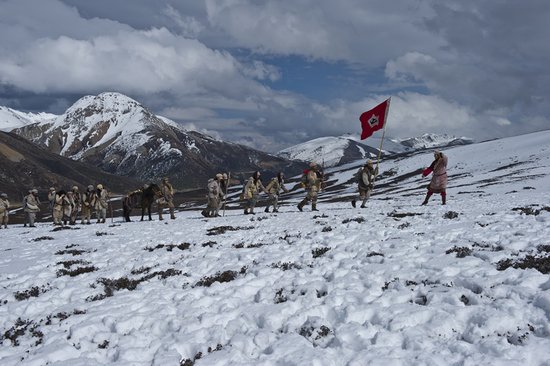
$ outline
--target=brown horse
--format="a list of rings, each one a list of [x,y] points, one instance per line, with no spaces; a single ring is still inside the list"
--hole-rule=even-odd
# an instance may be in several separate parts
[[[159,186],[151,182],[146,188],[133,191],[129,193],[124,197],[123,202],[123,215],[126,222],[131,222],[130,217],[131,212],[133,208],[137,207],[141,207],[141,221],[143,221],[146,209],[148,211],[149,221],[153,220],[152,219],[151,214],[151,207],[155,200],[162,196],[161,190]]]

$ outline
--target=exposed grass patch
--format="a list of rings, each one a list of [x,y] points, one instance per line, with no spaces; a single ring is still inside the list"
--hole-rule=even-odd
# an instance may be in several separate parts
[[[80,275],[80,274],[89,273],[93,272],[97,270],[97,267],[93,266],[84,266],[86,267],[81,267],[73,269],[61,269],[56,272],[57,277],[66,276],[74,277]]]
[[[544,206],[543,208],[537,209],[533,207],[520,207],[512,208],[512,211],[518,211],[522,214],[527,215],[532,215],[537,216],[541,213],[545,211],[550,213],[550,207],[548,206]]]
[[[217,282],[221,283],[230,282],[237,278],[238,274],[245,274],[247,270],[247,266],[243,266],[238,272],[229,270],[223,272],[219,272],[212,276],[206,276],[200,279],[194,286],[199,286],[210,287],[213,283]]]
[[[95,235],[97,236],[101,236],[114,235],[114,234],[106,232],[101,232],[97,231]]]
[[[320,231],[325,232],[331,232],[333,230],[331,226],[326,226]]]
[[[499,261],[496,266],[497,270],[501,271],[505,270],[510,267],[517,269],[535,269],[544,274],[550,273],[550,255],[540,256],[527,255],[527,256],[521,259],[512,259],[510,258]]]
[[[78,227],[62,226],[57,226],[59,227],[55,227],[51,232],[56,232],[66,230],[77,230],[81,229]]]
[[[367,255],[367,257],[380,256],[384,257],[384,254],[377,252],[371,251],[373,252],[369,252]]]
[[[247,227],[241,227],[225,226],[221,226],[219,227],[215,227],[207,230],[207,235],[218,235],[223,234],[228,231],[229,231],[249,230],[254,228],[253,226]]]
[[[324,255],[327,252],[332,249],[329,247],[319,247],[321,248],[316,248],[312,250],[312,252],[313,258],[317,258]]]
[[[472,249],[467,247],[458,247],[454,246],[453,248],[449,249],[445,252],[447,254],[456,253],[456,257],[459,258],[463,258],[472,254]]]
[[[418,216],[422,215],[422,213],[418,213],[402,212],[401,213],[393,211],[393,212],[386,214],[390,217],[397,218],[411,217]]]
[[[43,237],[39,237],[32,240],[35,242],[36,242],[48,240],[54,240],[54,238],[50,236],[41,236]]]
[[[180,250],[186,250],[190,248],[191,244],[189,243],[182,243],[177,245],[175,244],[169,244],[165,245],[163,244],[159,244],[155,247],[145,247],[144,250],[151,252],[157,249],[161,249],[166,248],[167,251],[171,252],[175,248],[179,249]]]
[[[207,242],[202,244],[202,247],[208,247],[212,248],[213,246],[217,244],[217,242],[215,241],[209,241]]]
[[[451,211],[449,211],[445,213],[443,217],[447,219],[453,219],[458,218],[459,214],[457,212]]]
[[[38,286],[34,286],[27,290],[22,291],[18,291],[14,293],[14,296],[17,301],[22,301],[30,298],[31,297],[37,297],[46,292],[50,290],[49,285],[49,283],[47,286],[43,286],[39,287]]]
[[[278,263],[274,263],[270,266],[273,268],[277,268],[282,270],[285,271],[292,269],[297,269],[299,270],[303,268],[300,265],[293,262],[276,262]]]
[[[356,218],[348,218],[343,220],[342,223],[344,224],[352,222],[362,223],[366,221],[367,220],[363,217],[360,217]]]
[[[86,314],[86,310],[82,310],[74,309],[75,310],[71,313],[63,312],[56,313],[58,314],[48,315],[46,318],[45,325],[51,325],[53,319],[57,319],[60,321],[62,321],[68,318],[73,315],[79,315]]]
[[[56,252],[55,255],[61,255],[70,254],[74,256],[80,255],[84,253],[89,253],[89,251],[77,249],[64,249],[66,250],[61,250]]]
[[[140,278],[136,279],[131,279],[125,276],[117,279],[100,278],[96,281],[104,286],[104,293],[93,296],[88,297],[85,301],[95,301],[102,300],[108,297],[111,297],[117,291],[125,289],[131,291],[135,290],[140,283],[151,279],[158,276],[161,279],[165,279],[169,277],[174,276],[180,275],[183,273],[179,270],[173,269],[169,269],[164,271],[157,271],[146,275]]]
[[[35,347],[43,342],[43,335],[42,331],[38,327],[39,325],[34,323],[32,320],[25,320],[18,318],[13,326],[1,334],[0,341],[7,340],[11,341],[12,346],[20,346],[19,338],[23,336],[28,332],[32,337],[37,339],[34,344]]]

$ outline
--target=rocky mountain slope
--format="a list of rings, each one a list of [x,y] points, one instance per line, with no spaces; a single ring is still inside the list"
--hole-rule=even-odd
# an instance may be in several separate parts
[[[119,93],[103,93],[96,96],[87,96],[80,99],[63,114],[52,120],[26,125],[13,131],[18,134],[54,153],[95,166],[113,174],[138,178],[145,181],[158,179],[164,176],[169,176],[177,189],[202,187],[208,178],[221,171],[237,172],[242,178],[256,170],[272,175],[281,170],[291,174],[302,169],[304,164],[291,161],[240,145],[217,140],[198,132],[185,130],[173,121],[156,116],[136,101]]]
[[[63,189],[69,189],[75,184],[82,189],[90,184],[102,183],[111,191],[115,193],[123,193],[130,189],[141,186],[141,182],[129,177],[119,177],[105,172],[97,168],[64,157],[47,151],[39,147],[23,138],[12,133],[0,132],[0,191],[7,193],[14,205],[19,204],[23,195],[31,188],[35,188],[39,190],[41,198],[45,198],[45,194],[51,185]]]

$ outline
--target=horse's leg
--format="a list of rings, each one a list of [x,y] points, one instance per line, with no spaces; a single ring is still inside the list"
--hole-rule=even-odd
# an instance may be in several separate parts
[[[152,205],[152,201],[150,204],[149,202],[148,209],[149,221],[152,221],[151,211]]]
[[[143,205],[141,208],[141,220],[139,221],[143,221],[144,220],[145,208]]]

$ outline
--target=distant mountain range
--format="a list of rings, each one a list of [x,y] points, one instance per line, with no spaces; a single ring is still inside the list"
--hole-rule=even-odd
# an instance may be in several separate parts
[[[286,159],[294,160],[311,161],[330,167],[341,165],[362,159],[376,158],[378,154],[381,138],[373,137],[361,141],[358,137],[347,135],[336,137],[323,137],[311,140],[285,149],[278,152],[277,155]],[[464,137],[456,137],[447,135],[425,134],[419,137],[400,139],[385,138],[382,147],[382,155],[384,156],[424,149],[449,147],[450,146],[464,145],[473,143],[472,139]]]
[[[188,131],[169,119],[157,116],[133,99],[118,93],[103,93],[96,96],[85,96],[72,105],[64,114],[57,116],[47,114],[33,115],[3,108],[0,123],[0,130],[10,130],[34,143],[50,152],[97,167],[109,173],[135,178],[144,182],[157,180],[167,175],[178,189],[196,188],[204,186],[207,179],[219,172],[238,172],[241,179],[257,170],[274,176],[279,170],[289,174],[295,174],[303,169],[304,163],[295,162],[241,145],[217,140],[209,136],[193,131]]]

